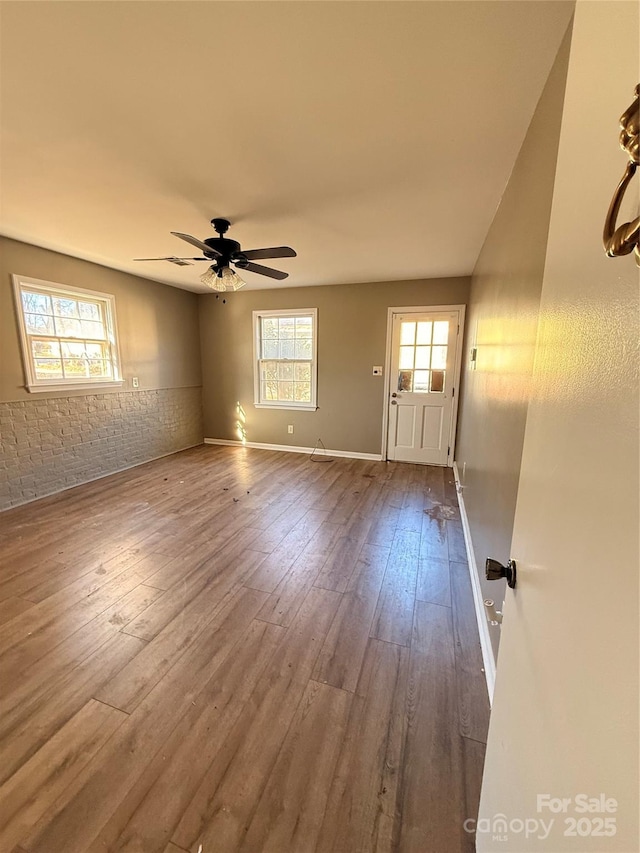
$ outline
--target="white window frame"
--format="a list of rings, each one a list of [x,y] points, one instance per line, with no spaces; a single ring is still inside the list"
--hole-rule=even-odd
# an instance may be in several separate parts
[[[33,393],[42,392],[93,389],[122,386],[124,382],[121,372],[121,363],[117,332],[115,299],[113,295],[87,289],[74,287],[43,280],[12,274],[15,304],[25,375],[25,385],[28,391]],[[51,296],[65,296],[80,300],[84,298],[102,303],[109,346],[113,377],[87,379],[86,377],[45,379],[37,378],[30,341],[31,336],[27,331],[22,298],[22,289],[39,292]]]
[[[305,309],[261,310],[253,311],[254,399],[255,408],[284,409],[310,411],[315,411],[317,407],[317,350],[318,328],[318,308]],[[313,355],[311,361],[311,403],[298,403],[294,401],[261,401],[261,393],[260,374],[261,352],[260,343],[261,319],[267,317],[284,317],[287,316],[312,316],[313,328]],[[280,359],[265,359],[269,361],[277,361]],[[292,359],[289,361],[300,361],[300,359]]]

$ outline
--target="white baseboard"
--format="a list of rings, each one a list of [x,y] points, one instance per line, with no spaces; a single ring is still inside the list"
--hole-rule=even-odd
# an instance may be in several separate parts
[[[221,445],[236,446],[295,453],[312,454],[315,448],[290,445],[280,445],[247,441],[205,438],[203,443],[213,445]],[[321,448],[315,452],[328,456],[378,461],[382,460],[381,454],[360,453],[353,451],[348,451],[334,450]]]
[[[488,693],[490,704],[492,704],[495,684],[496,664],[490,637],[483,596],[480,584],[478,570],[472,545],[471,532],[464,502],[463,491],[461,487],[457,465],[454,460],[453,469],[457,491],[468,561],[469,570],[483,660]]]

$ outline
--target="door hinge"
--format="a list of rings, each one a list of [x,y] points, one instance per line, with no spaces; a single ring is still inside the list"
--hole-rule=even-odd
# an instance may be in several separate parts
[[[455,396],[455,388],[452,388],[452,398],[456,397]]]
[[[448,449],[447,456],[451,455],[450,454],[450,450],[451,450],[450,446],[448,446]]]

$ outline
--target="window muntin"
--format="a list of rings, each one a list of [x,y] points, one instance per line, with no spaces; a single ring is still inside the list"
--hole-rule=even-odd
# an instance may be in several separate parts
[[[56,390],[78,387],[98,387],[110,384],[121,384],[115,322],[115,302],[113,296],[17,276],[13,276],[28,390]]]
[[[254,312],[255,360],[255,405],[267,407],[316,409],[316,343],[317,309]]]

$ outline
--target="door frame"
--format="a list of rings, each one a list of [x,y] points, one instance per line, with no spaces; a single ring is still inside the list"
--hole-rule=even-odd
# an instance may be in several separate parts
[[[465,326],[465,320],[466,304],[452,305],[406,306],[388,308],[384,376],[384,400],[382,426],[382,442],[381,453],[383,461],[387,461],[388,437],[388,424],[389,416],[392,352],[391,347],[394,316],[400,314],[439,312],[450,312],[457,311],[459,315],[459,333],[457,337],[454,372],[454,389],[451,425],[448,444],[449,448],[446,467],[452,467],[454,454],[459,402],[459,393]]]

